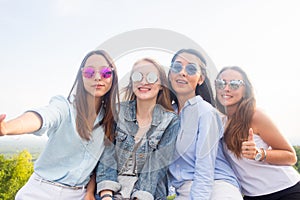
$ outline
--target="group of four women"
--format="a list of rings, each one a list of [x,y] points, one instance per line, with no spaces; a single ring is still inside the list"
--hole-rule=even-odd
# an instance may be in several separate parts
[[[120,104],[117,71],[113,61],[105,51],[101,50],[92,51],[85,56],[78,71],[77,76],[68,98],[57,96],[53,97],[48,106],[30,110],[15,119],[5,121],[5,114],[0,115],[0,135],[8,135],[30,133],[40,135],[46,132],[49,138],[46,147],[35,163],[34,172],[29,180],[16,196],[16,200],[55,199],[91,199],[99,198],[104,200],[117,199],[130,199],[151,200],[166,199],[171,189],[175,189],[175,200],[199,199],[203,200],[232,199],[300,199],[300,176],[293,166],[297,159],[293,148],[268,117],[260,110],[256,108],[252,86],[245,72],[240,67],[225,67],[218,74],[215,81],[216,101],[206,70],[206,61],[201,53],[193,49],[181,49],[172,58],[167,76],[164,68],[152,58],[145,58],[137,61],[132,67],[129,84],[124,90],[124,100]]]

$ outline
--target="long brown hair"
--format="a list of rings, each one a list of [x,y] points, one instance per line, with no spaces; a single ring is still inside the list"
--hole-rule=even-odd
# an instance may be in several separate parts
[[[153,59],[149,58],[143,58],[134,63],[130,74],[130,78],[133,72],[134,72],[133,69],[136,65],[143,61],[148,62],[154,65],[157,69],[159,73],[159,77],[161,84],[162,89],[159,92],[157,96],[157,100],[156,103],[162,105],[166,110],[173,111],[173,109],[170,102],[170,91],[168,87],[168,82],[164,68],[157,62]],[[136,98],[136,96],[133,91],[131,78],[129,82],[129,84],[121,91],[125,93],[124,96],[124,100],[135,100]]]
[[[88,102],[87,93],[84,87],[81,69],[85,66],[85,64],[88,58],[93,55],[100,55],[104,57],[107,62],[113,70],[113,80],[112,85],[109,91],[102,97],[102,101],[100,101],[99,110],[95,111],[98,113],[101,107],[105,109],[104,117],[98,125],[103,125],[104,127],[106,139],[107,138],[112,141],[114,140],[114,131],[115,121],[114,117],[118,116],[116,112],[116,102],[119,102],[119,98],[118,79],[116,67],[112,59],[105,50],[95,50],[88,53],[84,58],[80,66],[75,80],[68,97],[69,103],[74,96],[75,107],[77,112],[76,119],[76,127],[79,134],[82,139],[90,140],[90,134],[93,129],[93,121],[91,124],[88,109]],[[75,89],[75,94],[72,94]]]
[[[224,140],[226,144],[228,149],[232,151],[236,156],[236,157],[241,158],[241,149],[243,141],[247,140],[251,123],[256,105],[256,100],[254,94],[253,87],[246,73],[239,67],[235,66],[225,67],[218,73],[217,78],[218,79],[221,73],[227,70],[233,70],[239,72],[242,76],[245,83],[245,92],[241,100],[238,105],[235,113],[231,117],[227,123],[224,134]],[[227,114],[226,107],[225,108],[216,97],[216,105],[220,112],[226,115]]]

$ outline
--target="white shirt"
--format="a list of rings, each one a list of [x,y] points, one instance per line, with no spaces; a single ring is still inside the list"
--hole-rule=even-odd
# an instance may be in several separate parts
[[[257,161],[245,158],[237,159],[235,155],[231,151],[227,149],[225,143],[224,148],[228,158],[229,162],[231,162],[233,170],[234,170],[240,182],[242,189],[242,193],[247,196],[259,196],[273,193],[290,187],[294,185],[300,181],[300,176],[298,172],[292,166],[284,165],[286,166],[270,164],[265,161]],[[258,148],[270,149],[270,147],[263,141],[259,135],[254,134],[254,140]]]

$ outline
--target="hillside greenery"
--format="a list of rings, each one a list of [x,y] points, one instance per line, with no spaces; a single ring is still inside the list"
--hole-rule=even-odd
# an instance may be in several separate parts
[[[1,184],[0,191],[0,199],[5,200],[13,200],[17,192],[27,181],[30,176],[33,172],[33,163],[31,154],[26,150],[23,151],[15,155],[7,157],[8,156],[0,155],[0,186]]]

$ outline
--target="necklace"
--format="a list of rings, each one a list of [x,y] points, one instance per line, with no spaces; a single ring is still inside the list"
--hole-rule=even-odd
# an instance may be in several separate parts
[[[138,115],[136,116],[139,128],[145,128],[149,126],[150,126],[150,125],[152,121],[152,117],[142,118],[144,119],[140,118]]]

